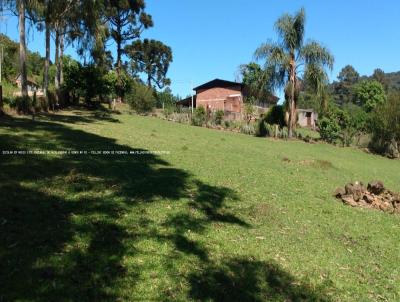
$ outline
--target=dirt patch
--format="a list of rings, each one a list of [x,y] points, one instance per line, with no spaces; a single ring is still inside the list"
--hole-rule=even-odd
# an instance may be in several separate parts
[[[286,157],[283,157],[282,160],[283,162],[292,163],[296,163],[303,166],[308,166],[316,168],[325,170],[330,169],[334,167],[332,163],[330,161],[324,160],[316,160],[310,159],[297,161],[293,161]]]
[[[379,181],[370,181],[366,187],[362,182],[355,181],[357,182],[346,184],[344,188],[337,188],[334,193],[334,196],[339,199],[345,204],[354,207],[358,207],[375,209],[390,213],[396,213],[400,214],[400,193],[389,190],[385,188],[383,182]]]

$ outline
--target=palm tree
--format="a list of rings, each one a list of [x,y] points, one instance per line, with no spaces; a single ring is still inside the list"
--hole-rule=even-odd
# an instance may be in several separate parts
[[[300,81],[302,77],[315,91],[318,95],[323,96],[328,79],[325,69],[327,67],[332,70],[334,59],[328,49],[322,46],[318,42],[312,41],[304,44],[305,12],[303,8],[294,15],[285,14],[276,21],[275,26],[277,32],[280,39],[279,43],[266,43],[261,45],[255,52],[255,56],[258,60],[265,59],[264,71],[268,79],[268,85],[272,91],[279,88],[284,88],[285,94],[285,101],[287,102],[289,115],[288,127],[289,137],[293,137],[293,131],[296,125],[296,116],[297,102],[300,90]]]

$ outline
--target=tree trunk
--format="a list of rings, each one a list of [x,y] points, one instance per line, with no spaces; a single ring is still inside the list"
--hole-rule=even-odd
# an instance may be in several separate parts
[[[296,123],[296,109],[295,98],[296,80],[296,76],[295,72],[296,66],[295,60],[293,54],[290,64],[290,80],[289,78],[291,90],[289,96],[289,114],[288,133],[288,137],[291,138],[293,137],[293,130],[295,129]]]
[[[1,117],[4,113],[3,97],[2,90],[2,86],[0,82],[0,115]]]
[[[122,87],[121,72],[122,64],[121,60],[122,54],[121,41],[117,41],[117,88],[118,101],[122,102]]]
[[[44,74],[44,94],[47,100],[48,100],[48,95],[49,77],[50,57],[50,26],[48,21],[46,21],[45,27],[46,25],[45,34],[45,44],[46,52]]]
[[[64,34],[61,34],[60,37],[60,43],[59,66],[59,82],[60,86],[62,86],[64,82],[63,65],[64,46]]]
[[[116,29],[117,33],[116,41],[117,47],[117,92],[118,100],[119,102],[123,101],[122,88],[122,81],[121,77],[122,65],[122,26],[118,24]]]
[[[26,56],[26,52],[25,29],[25,0],[20,0],[18,3],[19,25],[19,36],[20,40],[19,42],[20,54],[19,52],[20,58],[20,69],[21,89],[21,93],[23,97],[28,97],[27,78]]]
[[[55,64],[56,68],[55,81],[55,87],[57,91],[59,88],[60,81],[59,66],[59,49],[60,43],[59,32],[60,31],[56,30],[55,35]]]
[[[148,87],[151,88],[151,77],[152,76],[148,75],[147,82]]]

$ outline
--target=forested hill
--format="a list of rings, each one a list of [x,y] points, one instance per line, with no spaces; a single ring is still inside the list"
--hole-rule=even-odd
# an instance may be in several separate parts
[[[4,57],[2,67],[2,75],[3,79],[9,82],[13,82],[19,73],[19,44],[11,39],[7,36],[3,34],[0,34],[0,47],[3,47],[3,53]],[[28,77],[32,79],[36,82],[41,84],[43,80],[43,74],[44,58],[37,52],[32,52],[28,50],[27,53],[27,71]]]
[[[400,71],[398,71],[396,72],[384,73],[384,77],[386,82],[387,82],[389,90],[390,89],[394,89],[399,90],[400,88]],[[370,76],[364,76],[360,77],[360,80],[372,80],[374,79],[372,75]]]
[[[397,89],[400,89],[400,71],[397,72],[385,73],[385,76],[388,81],[389,85],[389,87]]]

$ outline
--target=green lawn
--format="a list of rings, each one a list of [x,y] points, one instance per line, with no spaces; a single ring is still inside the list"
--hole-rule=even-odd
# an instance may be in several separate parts
[[[380,179],[391,189],[400,191],[400,162],[364,153],[356,149],[335,147],[325,144],[308,144],[303,142],[272,140],[184,125],[153,118],[124,114],[111,116],[76,110],[58,114],[38,117],[36,122],[22,118],[8,118],[0,121],[0,150],[166,150],[171,154],[113,155],[0,155],[0,301],[400,301],[400,215],[390,215],[377,211],[349,208],[336,201],[331,195],[335,188],[350,181]]]

